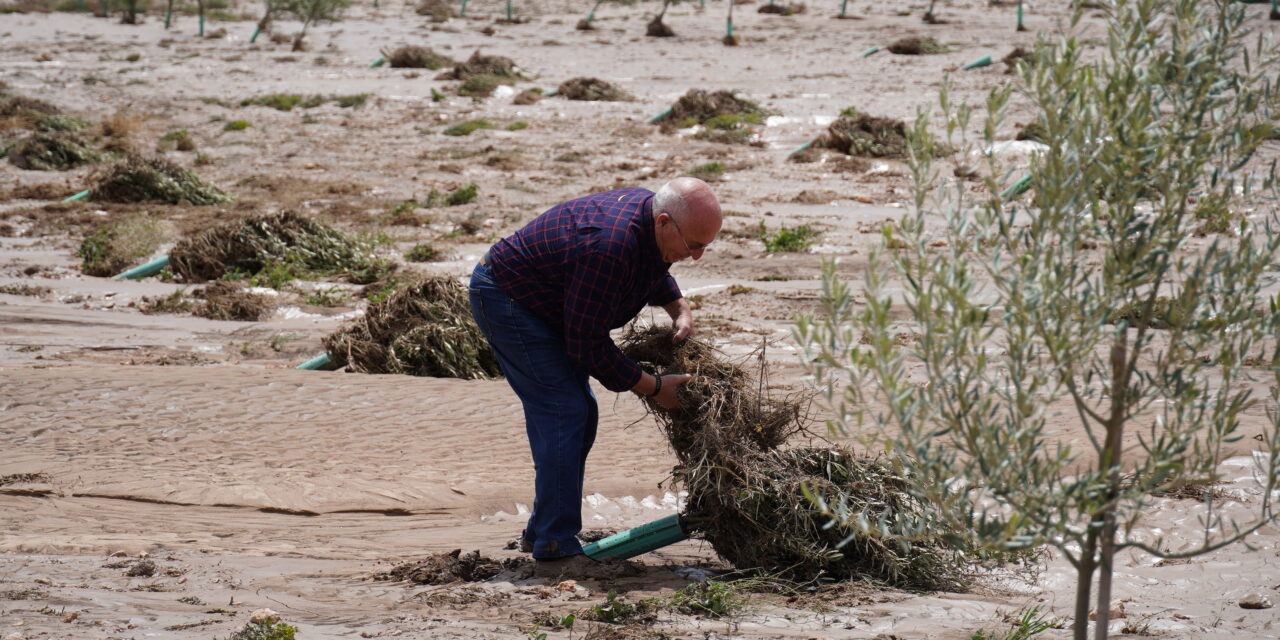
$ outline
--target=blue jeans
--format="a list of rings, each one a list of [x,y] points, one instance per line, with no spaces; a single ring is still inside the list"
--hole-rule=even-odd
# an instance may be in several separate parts
[[[473,316],[495,352],[504,376],[523,404],[526,428],[535,468],[535,492],[534,505],[524,533],[525,540],[533,543],[533,557],[546,559],[579,554],[582,550],[576,535],[581,529],[581,506],[586,458],[595,440],[598,421],[598,408],[586,371],[569,360],[562,335],[510,297],[494,283],[489,266],[479,264],[473,272],[469,290]]]

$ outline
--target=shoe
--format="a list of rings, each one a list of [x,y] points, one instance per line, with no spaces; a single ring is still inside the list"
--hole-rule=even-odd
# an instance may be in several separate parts
[[[572,579],[615,579],[623,577],[639,575],[640,569],[632,563],[611,559],[597,561],[583,554],[550,559],[537,559],[534,568],[534,577],[559,580]]]

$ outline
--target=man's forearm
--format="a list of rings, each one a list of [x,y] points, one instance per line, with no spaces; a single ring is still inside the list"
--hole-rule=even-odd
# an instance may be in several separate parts
[[[687,313],[691,315],[691,308],[683,297],[681,297],[670,302],[663,306],[663,307],[674,322],[682,313]]]

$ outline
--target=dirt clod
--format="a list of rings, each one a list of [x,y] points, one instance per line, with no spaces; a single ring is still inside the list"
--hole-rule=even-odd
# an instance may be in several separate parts
[[[653,37],[675,37],[675,32],[662,21],[660,17],[655,19],[646,24],[646,36]]]
[[[886,48],[892,53],[902,55],[925,55],[946,53],[951,49],[933,37],[917,37],[901,38],[891,44]]]

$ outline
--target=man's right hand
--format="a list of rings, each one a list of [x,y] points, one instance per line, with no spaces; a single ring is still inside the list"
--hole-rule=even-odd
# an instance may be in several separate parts
[[[677,395],[678,388],[682,385],[690,380],[692,376],[689,374],[671,374],[662,376],[662,386],[657,396],[653,398],[654,402],[663,408],[671,410],[681,408],[681,403]]]

